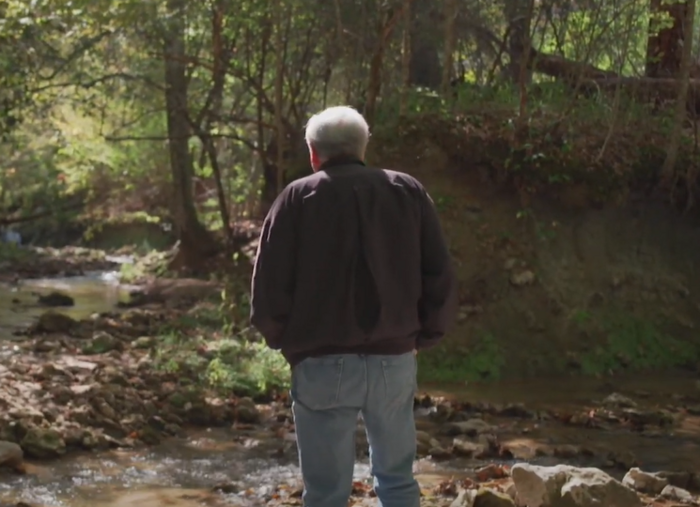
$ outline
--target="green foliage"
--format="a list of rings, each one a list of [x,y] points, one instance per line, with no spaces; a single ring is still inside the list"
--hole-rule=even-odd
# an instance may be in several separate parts
[[[13,263],[17,261],[22,260],[27,254],[26,249],[12,243],[8,243],[0,242],[0,262],[4,262]]]
[[[166,372],[184,376],[204,387],[213,389],[225,395],[235,394],[243,396],[265,396],[275,391],[281,391],[289,386],[289,368],[283,357],[260,342],[252,342],[245,339],[215,338],[211,329],[198,337],[185,336],[172,334],[159,337],[154,354],[154,359],[156,366]]]
[[[221,343],[217,356],[208,365],[204,375],[209,385],[228,391],[251,395],[267,394],[273,391],[280,391],[289,387],[289,378],[290,374],[287,362],[279,352],[271,350],[263,342],[233,341]]]
[[[652,322],[630,315],[617,314],[603,319],[601,323],[606,338],[605,342],[580,357],[581,372],[586,375],[599,375],[622,371],[634,371],[660,369],[666,369],[693,364],[700,358],[700,346],[695,343],[682,340],[664,333]],[[577,316],[577,322],[583,326],[593,318],[588,314]]]
[[[265,396],[275,391],[279,392],[289,387],[290,373],[287,362],[279,352],[269,349],[257,332],[248,326],[249,298],[241,282],[232,277],[226,283],[226,288],[217,304],[202,304],[163,328],[154,351],[154,359],[159,367],[171,373],[177,373],[196,380],[200,385],[228,394],[233,393],[252,396]]]
[[[627,194],[630,188],[647,187],[657,181],[665,155],[671,123],[669,111],[654,111],[650,105],[640,103],[622,93],[617,98],[597,93],[587,97],[577,97],[561,84],[540,80],[527,89],[527,106],[525,120],[519,118],[519,90],[509,85],[486,87],[464,84],[452,104],[446,107],[444,101],[435,104],[431,110],[407,108],[405,116],[395,122],[396,128],[375,129],[380,143],[391,144],[397,132],[404,138],[403,145],[424,145],[428,142],[442,149],[445,154],[465,168],[478,168],[486,171],[496,182],[508,182],[516,186],[522,195],[552,194],[563,188],[576,186],[584,190],[586,201],[592,203],[611,202]],[[700,166],[700,158],[689,137],[680,144],[679,164],[694,167]],[[398,117],[398,110],[394,109],[391,115]],[[543,235],[548,236],[551,231],[542,230]],[[395,107],[389,101],[386,107]]]
[[[428,383],[435,382],[452,383],[470,381],[495,381],[499,379],[505,363],[502,350],[493,335],[486,333],[481,333],[471,348],[458,348],[447,346],[438,347],[418,353],[419,373],[419,381]]]

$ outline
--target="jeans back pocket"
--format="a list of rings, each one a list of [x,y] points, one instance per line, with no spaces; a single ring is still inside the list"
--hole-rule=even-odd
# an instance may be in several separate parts
[[[293,368],[292,375],[291,395],[293,400],[312,410],[325,410],[338,407],[340,403],[340,396],[343,372],[344,360],[343,356],[326,356],[315,358],[307,358]]]

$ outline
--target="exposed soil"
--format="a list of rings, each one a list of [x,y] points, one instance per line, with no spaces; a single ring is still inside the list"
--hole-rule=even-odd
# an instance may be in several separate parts
[[[443,369],[463,369],[462,379],[499,378],[576,373],[598,375],[614,371],[683,367],[696,368],[700,346],[697,331],[700,321],[700,232],[698,216],[684,216],[647,198],[630,197],[623,202],[603,204],[594,202],[586,186],[552,184],[548,195],[532,196],[526,190],[511,192],[512,185],[499,186],[489,167],[476,167],[471,161],[457,158],[436,145],[427,141],[404,147],[402,153],[377,157],[390,167],[411,172],[427,186],[440,212],[453,255],[457,263],[461,287],[461,312],[459,325],[450,335],[439,361]],[[445,376],[459,381],[460,373]]]

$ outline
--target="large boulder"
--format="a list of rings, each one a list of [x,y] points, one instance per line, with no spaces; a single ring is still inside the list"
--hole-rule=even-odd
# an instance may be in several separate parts
[[[30,427],[26,434],[20,443],[21,446],[28,456],[40,459],[53,458],[61,456],[66,453],[66,445],[64,440],[60,433],[54,429],[48,428]]]
[[[29,334],[53,333],[68,333],[76,327],[78,323],[73,318],[61,313],[53,311],[47,311],[40,316],[37,321],[28,331]]]
[[[594,468],[580,468],[563,465],[548,467],[537,466],[528,464],[515,464],[511,471],[517,494],[517,499],[520,504],[532,507],[642,507],[643,503],[635,492],[601,470]]]

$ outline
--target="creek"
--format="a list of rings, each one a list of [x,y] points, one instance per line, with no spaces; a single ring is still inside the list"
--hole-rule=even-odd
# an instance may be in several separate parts
[[[700,410],[683,408],[700,394],[694,376],[680,374],[673,376],[644,375],[601,379],[539,380],[480,385],[422,386],[431,395],[474,405],[473,414],[497,414],[490,422],[499,428],[500,447],[509,450],[501,457],[482,460],[450,457],[437,461],[424,457],[416,462],[416,472],[423,488],[430,488],[453,476],[463,476],[488,463],[510,464],[521,459],[540,464],[570,463],[579,465],[608,466],[607,472],[619,477],[635,462],[649,470],[700,471]],[[271,427],[188,429],[184,437],[168,439],[156,447],[77,453],[52,461],[30,462],[26,476],[0,475],[0,506],[28,504],[49,507],[156,507],[165,505],[179,507],[238,505],[242,506],[269,505],[281,483],[295,490],[299,485],[293,433],[279,434]],[[62,292],[75,299],[75,306],[56,309],[77,319],[114,309],[117,302],[126,297],[126,290],[118,285],[116,274],[100,272],[78,277],[21,281],[18,288],[0,286],[0,348],[6,353],[0,356],[0,366],[14,350],[19,339],[12,333],[29,325],[47,308],[36,305],[33,293]],[[611,392],[620,392],[637,400],[638,408],[663,409],[684,415],[672,430],[663,432],[637,431],[621,424],[595,428],[559,422],[572,416],[594,410]],[[434,406],[417,409],[417,426],[424,432],[438,435],[439,429],[432,416]],[[355,478],[361,482],[370,478],[366,455],[359,453]],[[518,414],[518,407],[525,406],[530,414],[548,413],[547,419]],[[632,456],[617,467],[611,456]],[[585,447],[587,452],[560,452],[574,447]],[[214,492],[216,484],[223,492]],[[544,447],[553,451],[539,452]]]
[[[37,303],[37,296],[56,291],[72,297],[75,303],[73,306],[55,308],[54,310],[78,320],[88,317],[92,314],[113,311],[117,302],[128,297],[127,289],[119,285],[117,272],[92,272],[81,276],[22,280],[16,285],[0,283],[0,339],[4,342],[13,341],[13,333],[23,329],[34,322],[41,314],[47,311],[47,307]],[[8,346],[5,342],[1,346]]]

